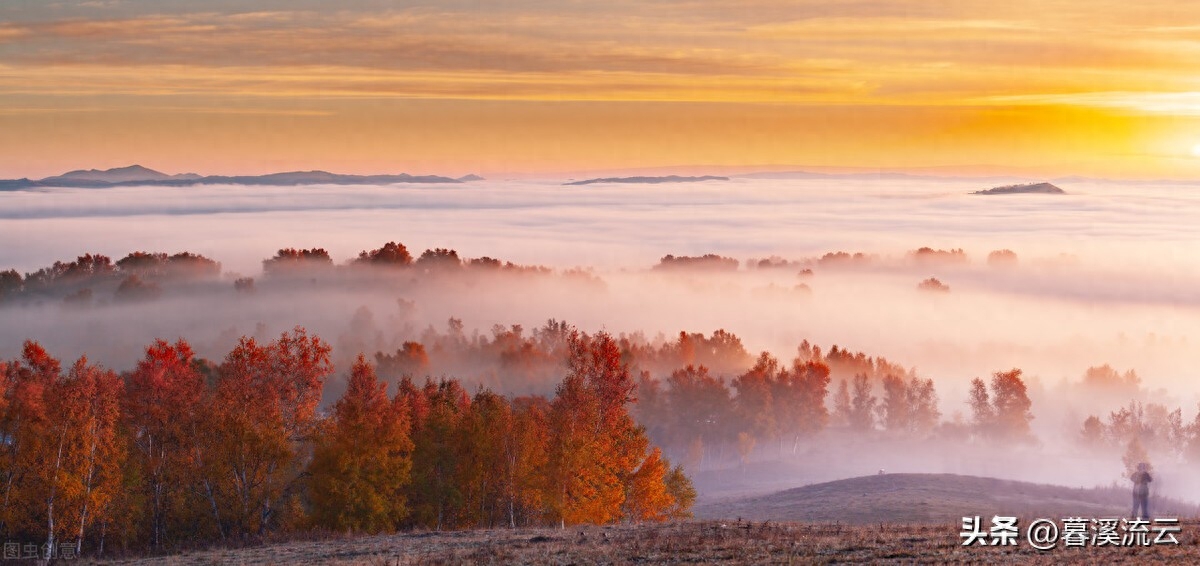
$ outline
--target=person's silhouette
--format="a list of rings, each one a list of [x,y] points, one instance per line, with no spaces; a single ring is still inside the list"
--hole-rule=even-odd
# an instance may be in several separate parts
[[[1133,490],[1133,508],[1132,515],[1134,519],[1150,519],[1150,514],[1148,505],[1149,493],[1149,483],[1153,480],[1148,471],[1149,467],[1147,463],[1143,462],[1137,465],[1137,471],[1132,474],[1131,479],[1134,483]]]

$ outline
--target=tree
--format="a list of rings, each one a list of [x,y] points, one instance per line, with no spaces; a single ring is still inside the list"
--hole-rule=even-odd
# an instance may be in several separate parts
[[[422,389],[416,389],[407,378],[401,381],[399,394],[410,411],[414,446],[412,476],[408,497],[413,509],[412,519],[416,524],[439,529],[458,526],[462,519],[460,515],[464,487],[457,483],[461,449],[461,422],[469,408],[469,397],[456,380],[443,380],[436,383],[427,379]]]
[[[462,267],[462,262],[455,250],[440,248],[425,250],[415,263],[416,267],[427,273],[445,270],[456,270]]]
[[[332,266],[333,262],[327,251],[322,248],[303,249],[285,248],[279,250],[274,257],[263,260],[263,270],[268,275],[279,275]]]
[[[1014,441],[1032,441],[1030,423],[1033,418],[1025,384],[1021,379],[1021,370],[1015,368],[1009,371],[993,373],[990,394],[982,379],[977,378],[973,380],[968,402],[972,409],[975,433],[987,438]]]
[[[692,517],[691,509],[697,497],[697,493],[691,481],[685,474],[682,468],[678,465],[671,469],[664,480],[667,491],[675,503],[668,512],[668,516],[673,519],[684,519]]]
[[[46,441],[51,435],[52,422],[47,400],[47,392],[52,390],[61,373],[61,366],[58,360],[52,357],[36,342],[28,341],[23,344],[21,361],[6,366],[5,408],[0,425],[0,477],[3,493],[0,502],[0,533],[7,537],[22,536],[32,539],[44,533],[45,524],[35,511],[45,505],[44,490],[39,488],[40,475],[44,473],[47,446]]]
[[[1031,402],[1027,394],[1026,386],[1021,378],[1021,370],[1015,368],[1009,371],[994,373],[992,381],[993,407],[999,434],[1005,438],[1014,439],[1027,439],[1031,437],[1030,423],[1033,418],[1031,411]]]
[[[112,372],[88,364],[86,358],[80,358],[63,378],[55,381],[47,391],[50,427],[44,462],[46,466],[41,474],[47,530],[46,548],[55,549],[72,538],[77,552],[82,549],[82,542],[87,530],[103,513],[108,502],[119,488],[122,453],[117,434],[121,388],[119,378]]]
[[[798,358],[794,361],[790,376],[790,386],[793,391],[795,410],[793,424],[796,437],[810,436],[824,429],[828,425],[829,416],[825,401],[830,380],[830,367],[820,360],[802,360]]]
[[[877,399],[872,393],[872,387],[867,374],[859,373],[853,377],[853,395],[851,401],[849,418],[851,429],[861,432],[866,432],[874,429],[874,415]]]
[[[550,423],[551,430],[549,468],[552,481],[554,511],[562,524],[593,523],[609,523],[621,518],[627,481],[644,457],[648,443],[643,429],[635,424],[626,407],[633,401],[634,384],[627,367],[622,363],[620,350],[615,340],[605,332],[592,337],[573,332],[569,341],[568,374],[558,387],[551,406]]]
[[[275,527],[296,519],[300,481],[307,467],[318,423],[316,411],[326,375],[332,370],[329,358],[331,348],[318,338],[308,336],[304,328],[298,327],[270,344],[261,345],[252,338],[243,337],[222,363],[213,408],[208,412],[207,437],[211,439],[206,481],[226,491],[213,512],[226,524],[221,531],[243,536],[265,534]]]
[[[45,542],[43,549],[57,549],[69,544],[79,551],[89,528],[106,514],[109,502],[120,487],[120,471],[124,462],[118,435],[119,401],[122,383],[115,373],[90,364],[81,357],[64,376],[59,363],[35,342],[25,342],[21,363],[0,364],[4,378],[4,402],[0,404],[0,478],[3,482],[3,505],[0,509],[0,534],[28,540],[40,536]]]
[[[882,380],[884,391],[884,395],[882,403],[878,408],[884,428],[892,432],[906,432],[909,428],[911,415],[910,411],[908,387],[903,379],[888,373]]]
[[[1105,432],[1103,422],[1097,417],[1091,414],[1083,423],[1080,439],[1084,446],[1095,449],[1099,448],[1103,445]]]
[[[1016,253],[1008,249],[1002,249],[990,252],[987,258],[988,265],[994,267],[1011,267],[1017,265],[1018,258]]]
[[[386,385],[377,379],[373,368],[360,354],[352,367],[346,392],[335,404],[328,432],[320,437],[309,468],[313,519],[316,524],[337,531],[377,533],[396,529],[408,514],[405,490],[410,480],[413,445],[409,437],[408,415],[394,411],[386,392]]]
[[[752,368],[734,380],[733,385],[737,392],[735,399],[735,409],[741,423],[739,427],[757,438],[766,439],[774,437],[777,433],[777,425],[773,395],[775,377],[778,373],[778,361],[767,353],[762,352]]]
[[[549,474],[549,446],[548,414],[551,408],[544,397],[518,397],[513,403],[513,425],[505,446],[507,480],[508,504],[508,516],[510,527],[515,527],[521,518],[521,524],[539,523],[547,518],[547,511],[552,505],[552,481]]]
[[[1130,478],[1138,469],[1138,464],[1146,462],[1149,467],[1149,454],[1142,444],[1139,438],[1135,436],[1129,440],[1125,451],[1122,457],[1122,461],[1124,468],[1124,478]]]
[[[684,446],[690,449],[693,444],[699,444],[701,451],[696,463],[703,457],[703,445],[714,444],[728,439],[735,426],[730,410],[730,393],[723,380],[711,376],[706,367],[688,366],[684,369],[673,372],[667,381],[666,401],[665,406],[654,407],[652,402],[648,407],[641,407],[646,400],[639,397],[638,408],[647,410],[652,418],[664,420],[669,442],[676,446]]]
[[[972,379],[968,403],[972,412],[972,423],[977,433],[983,436],[990,437],[993,433],[995,417],[986,384],[981,378]]]
[[[851,400],[849,392],[849,388],[845,379],[840,379],[834,397],[834,410],[833,415],[834,423],[838,426],[846,427],[850,425],[851,405]]]
[[[513,462],[508,456],[511,447],[507,445],[512,435],[513,418],[511,408],[505,398],[484,388],[474,396],[459,428],[460,438],[459,463],[455,480],[463,494],[463,526],[493,526],[503,518],[506,504],[511,500],[509,479],[514,475],[508,468]]]
[[[393,267],[406,267],[412,264],[413,260],[411,255],[403,244],[395,242],[388,242],[378,249],[360,252],[354,263],[366,265]]]
[[[752,454],[756,444],[755,436],[743,431],[738,433],[737,440],[737,449],[740,463],[743,469],[748,461],[750,455]]]
[[[946,293],[950,291],[950,287],[934,277],[931,277],[922,281],[917,285],[917,289],[924,292],[941,293]]]
[[[430,360],[423,345],[417,342],[407,341],[393,354],[389,355],[379,351],[374,355],[379,374],[387,381],[393,381],[405,377],[417,377],[425,375],[429,370]]]
[[[670,518],[676,502],[668,490],[665,479],[670,469],[669,462],[662,458],[661,450],[655,447],[629,479],[624,504],[624,515],[633,522],[652,521],[664,521]]]
[[[941,416],[938,406],[938,397],[932,379],[928,378],[923,380],[915,376],[911,380],[908,387],[908,394],[910,421],[910,429],[919,434],[928,434],[936,427]]]

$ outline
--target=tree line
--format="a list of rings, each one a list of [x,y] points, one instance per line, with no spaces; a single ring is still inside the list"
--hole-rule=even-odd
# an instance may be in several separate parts
[[[919,439],[936,437],[950,441],[1033,441],[1031,404],[1020,369],[994,373],[988,381],[977,379],[963,421],[943,419],[935,382],[883,357],[875,357],[834,345],[827,350],[803,340],[789,364],[768,353],[752,356],[737,335],[721,329],[708,334],[681,332],[671,339],[661,336],[652,339],[639,332],[615,335],[622,359],[636,376],[638,402],[633,408],[635,419],[645,426],[652,442],[687,468],[728,465],[746,459],[753,453],[795,454],[804,442],[828,431],[861,436],[881,434]],[[561,371],[566,355],[567,324],[553,319],[528,333],[521,325],[494,326],[489,334],[465,332],[462,320],[451,318],[442,332],[430,327],[392,352],[376,351],[375,358],[382,378],[394,383],[404,375],[449,374],[469,376],[503,391],[538,383]]]
[[[42,543],[52,550],[67,544],[78,553],[100,555],[114,548],[126,551],[170,549],[220,541],[247,541],[314,531],[384,532],[412,528],[454,529],[493,526],[559,525],[663,520],[688,516],[696,492],[680,466],[672,466],[629,414],[637,388],[614,337],[567,331],[565,375],[553,395],[508,398],[482,387],[470,395],[458,380],[402,377],[393,396],[362,355],[349,372],[345,393],[326,411],[318,405],[332,370],[329,344],[298,327],[267,343],[244,337],[219,363],[199,358],[185,341],[153,343],[133,370],[119,374],[81,358],[66,369],[37,343],[26,342],[20,359],[0,363],[0,538]]]
[[[158,252],[135,251],[115,261],[107,255],[87,253],[71,261],[57,261],[51,265],[23,275],[14,269],[0,271],[0,303],[24,299],[57,298],[69,305],[88,305],[101,291],[110,292],[115,300],[142,300],[159,297],[164,285],[186,280],[211,280],[221,275],[221,263],[201,255],[185,251],[173,254]],[[272,256],[262,261],[262,276],[279,280],[295,276],[311,276],[315,272],[354,272],[363,268],[381,268],[427,275],[442,275],[467,271],[549,276],[555,271],[542,265],[522,265],[489,257],[465,258],[452,248],[432,248],[414,256],[403,243],[392,241],[372,250],[365,250],[338,266],[325,248],[281,248]],[[816,257],[793,261],[776,257],[746,260],[747,269],[795,269],[800,277],[812,277],[814,267],[829,268],[868,264],[879,260],[878,256],[838,251]],[[664,255],[652,271],[687,272],[737,271],[741,263],[735,259],[714,254],[698,256]],[[966,263],[967,257],[962,249],[942,250],[923,247],[908,253],[907,258],[918,265]],[[579,281],[604,285],[591,271],[576,268],[563,271],[560,275]],[[1016,255],[1009,250],[997,250],[988,257],[989,264],[1016,262]],[[255,275],[234,277],[234,289],[247,292],[255,290]]]

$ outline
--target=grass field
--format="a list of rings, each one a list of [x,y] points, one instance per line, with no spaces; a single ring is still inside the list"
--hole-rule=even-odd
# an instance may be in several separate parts
[[[1057,548],[1047,551],[1036,551],[1022,538],[1018,547],[962,547],[958,524],[921,524],[839,525],[833,524],[694,521],[668,524],[550,529],[505,529],[436,533],[417,533],[276,544],[244,549],[211,550],[161,557],[116,562],[123,564],[171,564],[176,565],[309,563],[371,565],[444,564],[624,564],[669,563],[716,564],[821,564],[886,562],[914,563],[945,562],[1002,563],[1011,562],[1099,564],[1200,563],[1200,547],[1195,536],[1200,522],[1185,521],[1178,546]]]
[[[721,564],[791,564],[972,562],[977,563],[1200,563],[1199,521],[1194,506],[1176,501],[1154,500],[1157,516],[1185,518],[1176,537],[1180,544],[1142,547],[1058,547],[1045,551],[1036,550],[1025,536],[1033,519],[1094,518],[1118,517],[1127,512],[1129,493],[1122,489],[1078,489],[980,477],[945,474],[890,474],[854,478],[806,486],[766,495],[709,501],[696,508],[698,520],[664,524],[589,526],[560,529],[487,529],[451,532],[408,532],[394,535],[333,537],[319,540],[282,542],[251,547],[198,550],[173,555],[111,561],[122,564],[171,564],[175,565],[308,563],[370,565],[441,564],[632,564],[664,563]],[[994,514],[1020,516],[1018,546],[962,547],[962,516],[980,516],[986,531]]]

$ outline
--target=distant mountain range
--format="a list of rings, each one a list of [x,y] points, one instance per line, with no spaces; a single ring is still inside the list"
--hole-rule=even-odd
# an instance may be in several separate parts
[[[563,183],[566,185],[585,185],[599,183],[619,183],[642,184],[679,183],[711,181],[728,181],[729,177],[713,176],[684,176],[671,175],[667,176],[644,176],[622,177],[599,178]]]
[[[484,180],[475,174],[458,178],[428,175],[418,176],[405,174],[383,175],[352,175],[336,174],[323,171],[287,172],[250,176],[203,176],[192,173],[169,175],[138,165],[102,170],[78,170],[38,180],[24,179],[0,180],[0,190],[15,190],[40,187],[100,188],[122,186],[139,186],[146,185],[179,186],[223,184],[277,186],[289,186],[319,184],[357,185],[405,183],[457,183]]]
[[[1066,194],[1064,190],[1048,182],[1020,184],[997,187],[985,190],[976,191],[970,194],[983,195],[1020,194]]]

